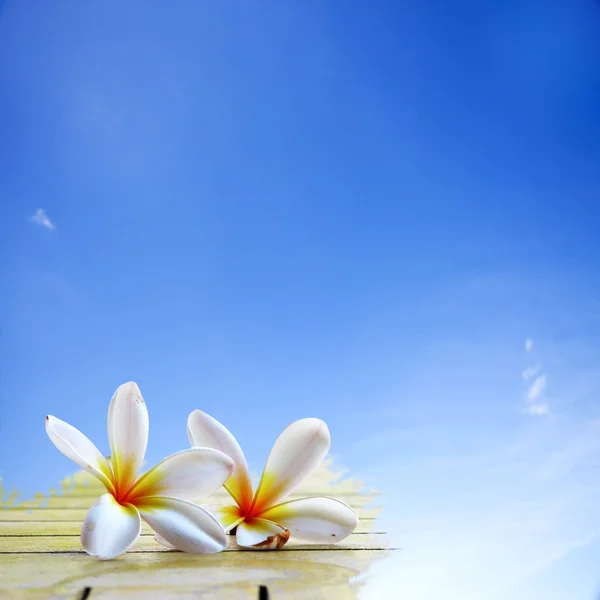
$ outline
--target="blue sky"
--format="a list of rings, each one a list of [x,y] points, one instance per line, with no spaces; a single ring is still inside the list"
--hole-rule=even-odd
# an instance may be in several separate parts
[[[257,471],[281,429],[296,417],[319,416],[331,426],[334,454],[352,471],[387,493],[385,519],[403,551],[398,570],[387,569],[372,584],[402,586],[409,598],[434,598],[443,589],[449,598],[592,599],[600,589],[600,404],[600,276],[598,271],[600,202],[600,9],[593,1],[405,2],[338,3],[326,1],[274,3],[56,2],[7,0],[0,12],[0,312],[0,451],[2,481],[29,493],[50,487],[73,469],[46,438],[42,420],[47,412],[71,422],[106,451],[106,411],[112,392],[122,381],[137,380],[150,408],[149,464],[186,446],[185,419],[197,407],[222,420],[237,436]]]

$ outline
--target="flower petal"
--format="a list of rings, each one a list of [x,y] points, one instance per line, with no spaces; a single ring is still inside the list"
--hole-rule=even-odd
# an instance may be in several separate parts
[[[200,410],[195,410],[189,415],[187,426],[189,440],[192,446],[210,447],[221,451],[231,457],[235,465],[234,472],[224,486],[240,506],[249,507],[252,501],[252,486],[245,457],[235,437],[218,421]]]
[[[269,550],[278,549],[284,546],[290,537],[290,532],[276,523],[265,519],[253,518],[240,523],[237,527],[236,534],[236,541],[239,546],[249,548],[260,550]]]
[[[354,531],[358,522],[358,518],[355,512],[344,503],[333,498],[323,497],[313,497],[286,502],[273,507],[262,513],[259,517],[274,521],[289,530],[292,536],[317,544],[334,543],[344,539]]]
[[[203,508],[219,521],[220,525],[224,529],[225,533],[228,533],[235,527],[244,520],[244,516],[240,516],[240,508],[236,505],[229,505],[225,506],[221,505],[202,505]],[[167,541],[161,536],[159,534],[155,534],[155,539],[164,546],[174,549],[174,546]]]
[[[141,532],[141,520],[137,509],[131,504],[122,505],[118,504],[111,494],[104,494],[92,505],[87,514],[81,531],[81,541],[86,552],[101,559],[111,559],[125,552],[135,543]]]
[[[209,512],[217,519],[225,531],[227,533],[239,524],[244,518],[238,506],[236,505],[203,505],[203,508]]]
[[[190,553],[214,553],[224,550],[227,544],[226,535],[217,520],[208,512],[201,507],[185,500],[162,496],[146,498],[136,501],[136,505],[142,517],[159,536],[170,545],[179,550]]]
[[[127,497],[164,496],[170,496],[190,500],[198,500],[206,497],[218,490],[225,482],[233,471],[234,465],[232,460],[224,453],[211,448],[194,448],[179,452],[168,457],[141,477],[129,493]]]
[[[157,542],[166,547],[173,550],[176,550],[175,546],[174,546],[159,534],[155,533],[154,537]]]
[[[267,461],[254,501],[254,514],[257,514],[274,505],[282,499],[294,489],[322,463],[330,447],[330,436],[327,426],[323,421],[313,418],[306,418],[293,423],[284,430],[276,441]]]
[[[46,432],[58,450],[85,470],[95,476],[104,484],[108,491],[114,491],[111,469],[108,462],[93,443],[81,432],[67,423],[53,416],[46,416]]]
[[[111,451],[111,457],[116,486],[120,495],[124,494],[134,482],[138,471],[142,465],[147,445],[149,424],[147,409],[144,400],[136,383],[130,382],[119,386],[112,398],[108,413],[108,433]]]

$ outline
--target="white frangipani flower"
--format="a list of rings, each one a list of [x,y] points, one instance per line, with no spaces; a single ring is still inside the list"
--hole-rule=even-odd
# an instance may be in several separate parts
[[[327,497],[311,497],[283,502],[284,498],[320,465],[329,451],[330,437],[326,424],[319,419],[309,418],[296,421],[286,428],[276,441],[267,461],[259,486],[254,495],[245,457],[236,439],[222,424],[203,412],[196,410],[188,418],[188,436],[193,447],[202,446],[220,449],[231,457],[236,465],[234,471],[224,486],[234,500],[234,505],[210,508],[227,532],[235,529],[237,544],[242,547],[256,549],[274,549],[283,547],[291,535],[306,542],[318,544],[328,544],[342,540],[353,532],[357,524],[357,514],[342,501]]]
[[[120,386],[113,395],[108,412],[108,433],[111,452],[110,463],[85,435],[67,423],[51,416],[46,416],[46,430],[52,442],[62,453],[101,481],[108,490],[90,508],[83,523],[81,541],[86,552],[101,559],[111,559],[127,551],[136,541],[141,532],[141,518],[159,535],[175,548],[189,553],[212,553],[222,551],[227,545],[225,533],[216,518],[207,511],[189,500],[210,495],[222,486],[233,471],[234,463],[227,455],[213,448],[195,448],[171,455],[145,474],[137,476],[146,452],[149,424],[147,408],[137,384],[130,382]]]

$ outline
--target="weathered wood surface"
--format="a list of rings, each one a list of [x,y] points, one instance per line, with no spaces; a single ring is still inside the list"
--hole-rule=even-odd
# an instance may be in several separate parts
[[[180,600],[191,598],[253,599],[258,597],[258,585],[267,585],[271,600],[282,598],[302,599],[337,598],[342,600],[357,598],[365,573],[373,562],[391,552],[385,534],[377,525],[376,492],[364,490],[362,484],[332,467],[328,460],[293,497],[325,495],[339,498],[354,508],[359,516],[359,524],[354,534],[337,544],[322,546],[305,545],[291,540],[282,550],[270,552],[246,551],[237,547],[232,536],[225,552],[214,555],[190,555],[165,549],[155,541],[150,529],[144,524],[141,537],[129,553],[113,561],[99,561],[82,552],[79,536],[80,527],[88,508],[104,490],[99,482],[84,472],[65,478],[58,491],[52,489],[48,495],[38,494],[32,499],[23,499],[15,492],[0,489],[0,599],[79,598],[84,587],[92,587],[90,598],[176,598]],[[205,501],[212,504],[229,503],[229,496],[223,490]]]

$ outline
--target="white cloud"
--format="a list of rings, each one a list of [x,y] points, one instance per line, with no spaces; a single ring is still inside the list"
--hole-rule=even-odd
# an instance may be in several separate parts
[[[537,377],[531,386],[528,391],[527,398],[529,402],[533,402],[540,397],[544,390],[546,385],[546,375],[541,375]]]
[[[600,486],[595,474],[600,442],[600,422],[578,422],[568,424],[557,420],[542,428],[536,424],[519,431],[507,430],[502,433],[505,439],[480,442],[470,434],[471,448],[466,452],[449,456],[446,447],[437,448],[434,455],[418,456],[400,452],[397,444],[391,442],[386,455],[401,458],[372,467],[389,501],[383,500],[385,520],[381,527],[390,532],[391,545],[402,549],[395,558],[375,565],[360,597],[365,600],[393,597],[427,600],[442,598],[450,600],[500,600],[506,597],[531,600],[589,597],[579,593],[565,596],[565,587],[575,585],[568,577],[557,590],[549,589],[554,582],[546,583],[548,576],[574,551],[594,542],[600,534],[600,514],[592,508],[600,501]]]
[[[537,364],[537,365],[530,367],[529,367],[522,372],[522,378],[526,381],[527,381],[536,375],[540,371],[541,365]]]
[[[570,344],[552,348],[561,359],[555,363],[545,390],[560,400],[560,407],[541,408],[547,401],[543,394],[536,402],[525,403],[530,385],[545,371],[545,362],[529,381],[521,380],[522,404],[506,403],[521,373],[515,370],[514,346],[489,347],[486,353],[479,344],[444,347],[417,366],[413,381],[405,379],[388,393],[395,410],[373,420],[369,434],[356,450],[356,461],[369,476],[369,484],[385,493],[379,531],[389,531],[390,546],[402,548],[395,556],[374,566],[359,596],[362,600],[401,598],[412,600],[563,600],[567,598],[592,598],[600,577],[586,568],[596,560],[600,539],[600,512],[593,508],[600,503],[600,480],[597,476],[600,451],[600,412],[596,401],[600,392],[600,346],[583,342],[577,350]],[[470,384],[458,390],[444,370],[438,368],[435,379],[428,375],[444,362],[454,377]],[[360,427],[366,427],[372,407],[366,407]],[[482,389],[489,389],[483,409],[478,401]],[[483,355],[488,363],[474,371]],[[424,410],[413,409],[422,397]],[[452,419],[443,409],[452,406]],[[490,379],[499,384],[484,387]],[[498,415],[511,415],[510,419],[498,419]]]
[[[527,407],[526,411],[529,415],[536,416],[541,416],[545,415],[549,413],[549,408],[548,404],[542,403],[535,403]]]
[[[45,210],[40,208],[36,210],[36,211],[30,218],[31,221],[50,230],[54,230],[55,226],[46,213]]]
[[[525,382],[533,381],[529,387],[526,398],[527,405],[522,412],[531,416],[540,416],[548,414],[550,410],[548,404],[543,402],[538,402],[544,393],[547,381],[546,374],[538,375],[542,366],[538,363],[525,369],[522,373],[522,377]],[[525,342],[525,347],[527,352],[533,351],[533,341],[528,337]]]

